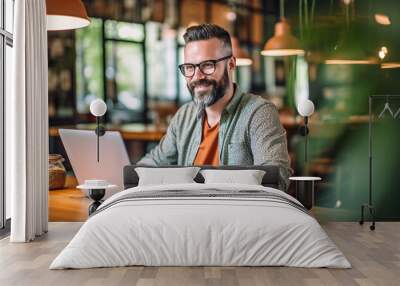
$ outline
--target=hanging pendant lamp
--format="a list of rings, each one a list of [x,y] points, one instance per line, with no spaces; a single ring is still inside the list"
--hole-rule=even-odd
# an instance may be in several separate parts
[[[248,66],[252,64],[252,60],[247,53],[247,52],[240,47],[239,42],[237,37],[233,37],[231,38],[232,46],[232,53],[233,55],[236,59],[236,65],[239,66]]]
[[[81,0],[46,0],[47,24],[47,30],[50,31],[65,30],[76,29],[84,27],[89,25],[90,21],[87,15],[85,7]]]
[[[261,54],[264,56],[283,56],[304,55],[305,51],[301,47],[300,43],[298,39],[292,35],[290,26],[284,17],[284,0],[280,0],[280,20],[275,26],[275,33],[273,37],[267,41]]]
[[[386,63],[382,63],[381,66],[382,69],[389,69],[400,68],[400,62],[384,62]]]
[[[369,51],[368,47],[361,37],[361,31],[353,31],[346,29],[342,34],[340,42],[335,46],[333,50],[330,54],[325,60],[325,64],[335,65],[370,65],[379,64],[379,60],[377,56],[371,51]]]
[[[335,51],[329,58],[325,60],[325,64],[334,65],[370,65],[379,64],[378,58],[373,56],[368,56],[363,50],[359,49],[353,49],[343,45],[338,45]]]
[[[371,47],[369,47],[367,42],[365,42],[368,37],[365,37],[364,30],[364,25],[358,25],[353,21],[352,25],[350,25],[350,20],[348,15],[353,14],[346,10],[346,24],[345,28],[342,32],[339,42],[334,48],[331,54],[325,61],[325,64],[335,65],[374,65],[379,64],[379,60],[376,54],[372,51]],[[347,5],[345,9],[350,9]]]

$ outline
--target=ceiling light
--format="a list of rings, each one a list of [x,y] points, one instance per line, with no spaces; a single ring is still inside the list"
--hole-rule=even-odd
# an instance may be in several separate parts
[[[47,27],[48,31],[62,30],[66,30],[75,29],[87,26],[91,23],[87,15],[85,7],[81,0],[46,0]]]
[[[273,37],[267,41],[261,54],[265,56],[283,56],[304,55],[305,52],[300,46],[299,40],[291,34],[291,30],[290,26],[284,18],[280,22],[276,23],[275,28],[275,33]]]
[[[391,23],[391,22],[388,16],[387,16],[383,14],[376,14],[374,15],[375,19],[375,20],[378,24],[383,25],[390,25]]]
[[[267,41],[261,53],[264,56],[285,56],[304,55],[305,51],[300,47],[300,43],[298,39],[292,35],[290,26],[284,17],[284,0],[280,0],[280,21],[275,24],[275,32],[273,37]]]

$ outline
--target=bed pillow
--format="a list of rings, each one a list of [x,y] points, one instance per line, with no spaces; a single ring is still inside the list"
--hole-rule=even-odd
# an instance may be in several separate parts
[[[154,168],[138,167],[134,169],[138,175],[139,179],[138,186],[158,185],[173,184],[195,183],[194,179],[201,168],[197,167],[193,167],[171,168]]]
[[[266,172],[262,170],[226,170],[209,169],[200,171],[201,175],[204,177],[205,183],[233,183],[242,184],[257,185],[261,185],[264,176]]]

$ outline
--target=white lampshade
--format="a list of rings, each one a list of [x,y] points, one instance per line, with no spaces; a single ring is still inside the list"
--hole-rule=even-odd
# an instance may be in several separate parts
[[[300,47],[300,43],[298,39],[291,34],[291,30],[290,26],[286,20],[283,19],[275,25],[275,33],[273,37],[267,41],[261,54],[264,56],[296,56],[294,55],[300,56],[305,54],[305,51]]]
[[[312,101],[308,99],[307,99],[298,103],[297,108],[298,112],[301,116],[306,117],[311,116],[314,112],[314,105]]]
[[[107,110],[107,106],[105,102],[103,100],[99,99],[96,99],[92,101],[90,105],[90,110],[91,114],[97,117],[103,116],[106,112]]]

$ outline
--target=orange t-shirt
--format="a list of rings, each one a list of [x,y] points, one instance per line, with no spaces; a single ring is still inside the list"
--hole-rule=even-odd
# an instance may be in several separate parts
[[[218,123],[211,127],[209,126],[207,120],[206,115],[203,120],[202,140],[198,150],[193,165],[208,165],[219,166],[220,162],[219,163],[218,141],[219,127],[219,123]]]

